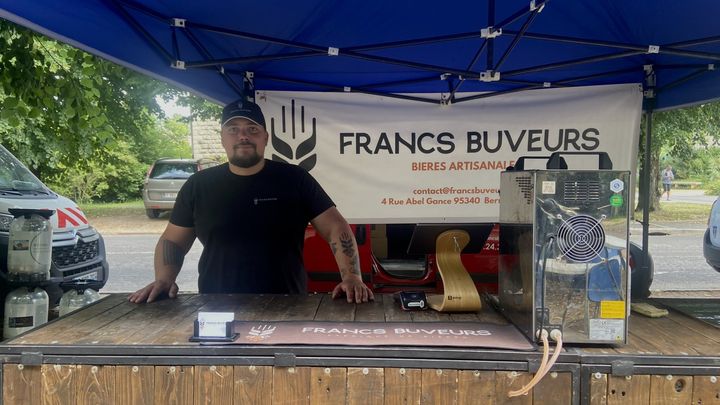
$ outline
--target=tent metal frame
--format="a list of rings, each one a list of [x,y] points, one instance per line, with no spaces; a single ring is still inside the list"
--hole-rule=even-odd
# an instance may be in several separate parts
[[[640,192],[644,195],[642,224],[643,228],[642,244],[644,253],[648,252],[650,177],[648,167],[652,137],[652,122],[656,97],[665,91],[715,70],[714,64],[710,63],[645,66],[598,73],[551,82],[536,82],[514,78],[527,74],[579,65],[583,65],[653,53],[681,56],[720,62],[720,54],[683,49],[705,44],[720,42],[720,35],[666,44],[633,44],[528,32],[530,27],[549,0],[532,0],[529,7],[524,7],[495,26],[495,0],[489,0],[487,26],[484,30],[405,40],[338,48],[282,39],[199,23],[164,15],[132,0],[105,0],[170,65],[178,69],[213,69],[242,97],[252,90],[252,78],[310,86],[322,91],[354,92],[435,104],[450,104],[543,88],[581,85],[587,80],[605,77],[634,77],[638,82],[642,77],[646,98],[645,108],[646,118],[645,156],[641,174]],[[298,58],[321,57],[345,57],[416,69],[429,75],[407,80],[383,82],[350,87],[343,84],[313,82],[228,68],[230,65]],[[467,68],[461,69],[369,54],[372,51],[478,38],[483,39]],[[585,45],[614,50],[610,53],[505,71],[499,71],[521,40],[532,40]],[[196,37],[195,30],[299,49],[295,51],[274,54],[219,58],[212,55]],[[448,95],[440,94],[440,100],[404,94],[380,91],[384,88],[431,81],[448,81]],[[168,51],[128,10],[137,11],[169,25],[173,50]],[[460,88],[468,80],[496,82],[507,88],[461,97],[456,96]],[[177,38],[181,32],[204,59],[189,61],[182,60]],[[661,87],[655,85],[657,72],[665,70],[686,70],[690,73]],[[494,62],[495,38],[502,35],[513,38],[498,61]],[[484,52],[486,56],[485,72],[473,70]],[[520,30],[509,30],[508,26],[527,16]],[[232,77],[242,77],[241,85]]]

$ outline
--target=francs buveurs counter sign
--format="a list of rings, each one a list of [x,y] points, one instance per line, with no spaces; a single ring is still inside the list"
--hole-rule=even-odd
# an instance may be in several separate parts
[[[233,321],[233,331],[238,334],[233,344],[261,344],[266,345],[289,344],[356,345],[362,346],[401,345],[475,347],[487,347],[516,350],[534,350],[534,346],[512,325],[501,325],[472,322],[428,322],[422,323],[400,322],[387,323],[381,322],[331,322],[309,321]]]
[[[638,84],[545,89],[504,95],[444,106],[355,93],[278,92],[258,91],[255,98],[265,112],[270,138],[267,157],[300,165],[308,170],[317,178],[349,220],[356,223],[444,222],[497,222],[499,203],[499,173],[521,156],[544,156],[556,151],[604,151],[609,153],[616,170],[635,170],[634,163],[637,152],[642,100],[642,93]],[[593,168],[597,160],[567,156],[568,164],[576,168]]]

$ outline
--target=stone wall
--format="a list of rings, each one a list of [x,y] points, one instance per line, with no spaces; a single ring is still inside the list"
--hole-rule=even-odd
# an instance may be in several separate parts
[[[215,160],[225,161],[226,157],[225,151],[222,147],[220,137],[220,127],[217,120],[212,120],[204,121],[197,120],[192,121],[190,130],[191,136],[191,145],[194,159],[207,158]]]

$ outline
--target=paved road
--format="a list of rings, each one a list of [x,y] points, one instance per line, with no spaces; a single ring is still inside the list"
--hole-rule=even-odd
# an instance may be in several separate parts
[[[115,292],[125,292],[134,291],[149,283],[154,279],[153,266],[154,249],[160,234],[134,234],[132,235],[104,235],[108,260],[110,267],[110,277],[103,291],[108,293]],[[183,268],[177,281],[181,291],[188,292],[197,292],[197,265],[201,252],[201,245],[197,240],[186,257]]]
[[[650,250],[655,262],[655,279],[651,289],[662,291],[687,290],[720,290],[720,274],[706,264],[702,255],[702,237],[705,227],[701,224],[681,224],[661,227],[654,226],[652,230],[662,229],[658,236],[650,236]],[[103,292],[127,292],[136,290],[153,280],[152,264],[154,247],[160,235],[154,234],[145,235],[106,235],[105,239],[111,271],[110,279]],[[189,252],[178,280],[181,291],[190,292],[197,291],[197,264],[201,251],[201,245],[197,241]],[[639,243],[641,239],[641,233],[635,230],[631,239]]]
[[[686,226],[683,231],[677,231],[673,228],[667,229],[668,235],[649,236],[649,245],[651,254],[654,260],[655,270],[655,275],[651,290],[656,291],[701,290],[720,290],[720,273],[711,268],[704,260],[702,252],[702,240],[704,231],[688,231]],[[641,239],[640,232],[630,238],[640,245]]]
[[[705,190],[671,190],[671,197],[669,201],[663,200],[663,202],[674,203],[680,202],[685,203],[694,203],[707,205],[711,205],[715,200],[718,196],[709,195],[705,195]]]

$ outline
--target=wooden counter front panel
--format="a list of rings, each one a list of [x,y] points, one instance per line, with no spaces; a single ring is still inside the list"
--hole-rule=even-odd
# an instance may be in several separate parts
[[[545,380],[528,395],[511,399],[506,398],[508,390],[517,388],[529,381],[531,376],[522,372],[457,370],[445,369],[282,367],[260,366],[137,366],[45,365],[20,367],[16,364],[4,364],[3,369],[3,405],[48,404],[84,405],[89,404],[274,404],[448,404],[538,404],[569,405],[573,390],[570,373],[558,373],[558,377]]]
[[[627,377],[613,376],[600,373],[593,373],[590,377],[590,393],[589,400],[591,405],[635,404],[681,404],[716,405],[720,404],[720,384],[717,379],[709,376],[643,375],[635,375]]]

